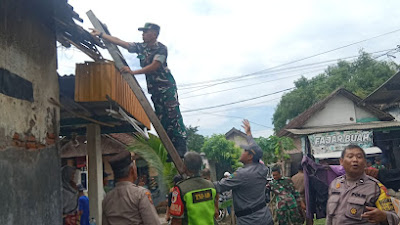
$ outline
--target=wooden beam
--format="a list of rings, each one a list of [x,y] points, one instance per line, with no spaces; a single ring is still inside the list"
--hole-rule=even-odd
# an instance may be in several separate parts
[[[81,118],[89,121],[93,123],[101,125],[110,127],[114,127],[116,125],[106,123],[99,121],[93,119],[83,115],[76,113],[72,110],[69,109],[58,102],[53,98],[51,97],[49,100],[50,103],[55,105],[61,108],[62,109],[64,109],[73,115],[79,118]]]
[[[170,155],[177,169],[180,174],[185,174],[184,164],[168,136],[162,125],[158,119],[152,107],[142,91],[136,79],[131,74],[127,73],[123,73],[122,76],[138,99],[143,108],[154,127],[159,136],[167,151]],[[115,64],[118,69],[122,68],[124,66],[128,66],[117,46],[104,40],[104,42],[109,52],[113,59]],[[106,28],[97,18],[91,10],[86,13],[89,19],[93,25],[95,29],[110,35]]]

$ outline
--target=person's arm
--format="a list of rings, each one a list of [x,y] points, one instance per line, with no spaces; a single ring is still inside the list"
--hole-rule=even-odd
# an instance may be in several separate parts
[[[217,219],[219,216],[219,204],[218,206],[219,202],[219,195],[217,192],[215,199],[214,205],[215,209],[215,213],[214,217]]]
[[[160,225],[160,220],[154,206],[151,201],[150,192],[146,190],[140,197],[139,204],[138,203],[139,208],[139,212],[142,219],[144,225]]]
[[[242,127],[243,127],[247,136],[252,136],[250,124],[248,120],[246,119],[245,119],[241,122],[243,123]]]
[[[294,185],[293,181],[289,178],[288,179],[288,188],[292,193],[295,198],[298,205],[299,206],[302,208],[303,208],[302,202],[299,191],[294,187]]]
[[[168,195],[167,206],[165,218],[167,222],[168,221],[170,220],[170,207],[172,203],[172,187]]]
[[[246,179],[246,177],[242,176],[241,178],[240,173],[240,168],[239,170],[234,173],[233,173],[231,177],[224,179],[219,180],[221,181],[213,182],[213,183],[218,193],[220,193],[238,188],[239,187],[243,184],[247,182]]]
[[[386,187],[380,183],[378,184],[377,184],[379,188],[379,196],[375,203],[375,207],[370,207],[366,206],[366,212],[362,214],[362,218],[367,218],[370,223],[386,224],[393,225],[398,225],[400,221],[400,220],[399,216],[395,213],[393,204],[392,203],[391,198],[386,193]]]
[[[147,74],[155,71],[161,66],[161,62],[154,60],[152,63],[146,66],[141,69],[132,71],[128,66],[125,66],[120,69],[120,72],[123,73],[129,73],[133,75],[142,74]]]
[[[118,38],[107,34],[103,32],[101,32],[95,29],[91,28],[89,28],[91,31],[91,35],[96,38],[100,38],[109,42],[120,46],[126,49],[130,48],[129,47],[129,43]]]
[[[329,205],[327,205],[326,210],[326,225],[332,225],[332,219],[329,214]],[[332,189],[332,183],[333,183],[335,182],[331,182],[331,183],[328,188],[329,188],[328,191],[328,202],[329,200],[330,195],[331,197]]]

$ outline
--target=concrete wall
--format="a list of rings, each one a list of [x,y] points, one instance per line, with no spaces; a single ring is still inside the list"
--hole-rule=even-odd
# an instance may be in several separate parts
[[[12,97],[0,93],[0,103],[1,107],[0,114],[0,147],[4,147],[11,141],[15,134],[19,135],[19,138],[24,140],[34,138],[39,144],[45,144],[48,134],[54,135],[58,128],[54,122],[59,120],[59,110],[47,101],[51,97],[58,100],[59,92],[56,69],[57,64],[56,45],[55,34],[46,26],[44,26],[44,19],[32,12],[33,10],[24,9],[21,5],[24,5],[24,1],[18,0],[2,0],[2,5],[5,1],[5,6],[10,8],[0,12],[0,68],[5,70],[33,84],[33,102]]]
[[[343,96],[338,95],[326,104],[325,108],[318,112],[309,119],[303,127],[318,127],[332,125],[347,124],[356,123],[357,121],[361,121],[366,120],[366,122],[374,120],[377,120],[374,115],[367,111],[355,105],[354,102]]]
[[[0,84],[3,88],[0,92],[0,173],[1,180],[0,185],[0,224],[16,224],[20,225],[31,224],[46,224],[57,225],[62,224],[60,154],[55,142],[58,136],[59,122],[59,109],[48,102],[50,97],[58,100],[59,93],[56,70],[56,43],[54,31],[47,26],[52,23],[52,1],[48,0],[39,1],[17,0],[2,0],[0,6],[0,76],[10,78],[13,82],[9,83],[4,80],[0,79]],[[21,88],[21,83],[27,83],[27,88]],[[4,91],[4,87],[9,90]]]
[[[59,155],[55,146],[44,148],[45,149],[31,151],[19,148],[10,148],[0,152],[0,175],[1,179],[0,186],[0,197],[1,201],[0,208],[0,224],[5,225],[29,225],[33,224],[48,225],[62,225],[60,165],[57,159]]]

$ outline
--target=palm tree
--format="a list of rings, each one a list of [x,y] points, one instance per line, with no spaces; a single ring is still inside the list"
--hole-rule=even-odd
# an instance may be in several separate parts
[[[163,145],[161,141],[157,136],[150,134],[150,139],[146,140],[140,136],[135,137],[138,141],[128,147],[129,151],[133,152],[141,157],[147,162],[150,167],[156,169],[163,182],[166,186],[167,190],[172,186],[172,180],[174,175],[178,174],[178,173],[173,163],[166,162],[167,156],[167,152]]]

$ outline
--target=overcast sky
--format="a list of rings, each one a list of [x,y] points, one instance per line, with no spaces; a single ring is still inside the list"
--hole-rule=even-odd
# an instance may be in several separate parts
[[[383,55],[389,49],[394,49],[400,42],[400,1],[276,1],[196,0],[149,0],[143,1],[115,0],[111,1],[99,0],[69,0],[68,2],[85,22],[81,25],[86,29],[92,26],[86,15],[87,10],[92,10],[99,19],[107,25],[112,35],[126,41],[142,42],[141,33],[136,29],[148,21],[161,25],[159,40],[168,47],[168,65],[177,82],[179,96],[185,124],[199,127],[199,133],[204,135],[223,134],[227,132],[233,127],[239,129],[243,118],[250,119],[254,135],[267,137],[272,134],[272,116],[283,90],[293,87],[293,82],[302,75],[309,78],[321,72],[329,65],[335,64],[336,60],[356,56],[361,49],[374,54],[380,60],[397,60],[400,54],[391,53],[395,58]],[[58,74],[74,74],[75,64],[92,60],[77,49],[58,47]],[[140,69],[136,55],[121,50],[132,69]],[[146,90],[143,74],[136,77],[142,87]],[[226,105],[209,109],[191,111],[191,110],[217,106]],[[106,51],[101,52],[106,58],[111,59]]]

